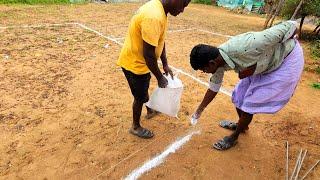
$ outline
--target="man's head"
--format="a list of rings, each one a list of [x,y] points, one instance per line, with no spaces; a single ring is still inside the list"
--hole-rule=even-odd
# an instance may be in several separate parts
[[[197,45],[192,49],[190,56],[190,63],[193,69],[196,70],[201,70],[206,73],[215,73],[217,69],[221,66],[223,66],[225,62],[224,61],[221,56],[219,51],[217,47],[201,44]]]
[[[164,6],[166,13],[170,13],[172,16],[176,16],[183,12],[185,7],[187,7],[191,0],[162,0],[162,2],[164,5]]]

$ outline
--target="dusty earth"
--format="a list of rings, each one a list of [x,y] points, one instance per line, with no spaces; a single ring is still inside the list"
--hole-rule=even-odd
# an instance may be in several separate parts
[[[206,90],[204,86],[181,74],[185,87],[181,102],[181,110],[177,119],[161,115],[151,120],[142,119],[143,125],[153,130],[157,136],[150,140],[142,140],[127,134],[131,123],[131,108],[132,98],[122,72],[115,64],[121,47],[114,43],[91,32],[74,25],[49,27],[23,28],[14,27],[0,30],[0,179],[118,179],[122,178],[154,156],[160,153],[170,144],[195,128],[189,125],[189,118],[201,100]],[[285,175],[285,140],[290,142],[290,173],[293,168],[298,151],[302,148],[309,150],[300,174],[305,173],[320,157],[320,114],[319,109],[320,91],[310,87],[311,82],[319,82],[319,76],[310,72],[305,72],[294,96],[286,107],[275,115],[256,115],[248,133],[240,136],[239,142],[235,148],[224,152],[215,151],[211,147],[212,143],[231,132],[217,126],[220,119],[238,119],[229,97],[221,93],[207,108],[196,128],[201,130],[201,134],[195,136],[174,154],[170,155],[162,165],[143,175],[140,179],[283,179]],[[46,6],[0,6],[0,27],[52,23],[80,22],[104,34],[114,38],[120,38],[125,36],[130,17],[141,4],[87,4],[81,5]],[[192,4],[178,18],[170,17],[170,30],[193,28],[203,29],[218,33],[232,35],[248,31],[261,29],[264,19],[254,15],[239,15],[220,8]],[[207,82],[208,76],[191,70],[188,61],[191,48],[198,43],[206,43],[218,45],[227,40],[227,38],[196,31],[170,32],[167,38],[167,51],[169,63]],[[236,74],[227,72],[223,86],[231,91],[238,80]],[[314,64],[315,60],[311,58],[308,43],[302,42],[305,52],[306,67]],[[310,174],[309,179],[320,179],[320,166]],[[152,78],[150,93],[156,86],[155,78]]]

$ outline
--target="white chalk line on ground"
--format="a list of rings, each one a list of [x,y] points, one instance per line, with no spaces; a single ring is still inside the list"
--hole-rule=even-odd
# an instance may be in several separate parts
[[[4,29],[21,28],[32,28],[49,27],[53,27],[58,26],[56,27],[72,25],[76,25],[82,28],[90,31],[95,33],[96,34],[109,40],[114,42],[119,45],[123,45],[123,44],[115,39],[108,36],[106,36],[99,32],[86,26],[85,25],[80,23],[75,22],[73,23],[64,23],[46,24],[28,25],[10,26],[0,26],[0,29]]]
[[[159,155],[150,160],[145,163],[140,167],[132,171],[125,179],[126,180],[134,180],[139,178],[140,176],[149,171],[153,168],[163,163],[165,159],[169,154],[174,153],[183,145],[190,140],[193,135],[196,134],[200,134],[200,131],[193,131],[179,140],[176,141],[167,148]]]
[[[126,38],[124,37],[120,37],[116,38],[112,38],[115,40],[124,40]]]
[[[159,137],[156,139],[155,139],[149,143],[138,150],[129,155],[112,166],[104,171],[98,174],[96,177],[92,178],[93,179],[97,179],[104,174],[108,173],[110,171],[118,166],[125,161],[129,159],[135,155],[139,152],[145,149],[152,144],[157,141],[157,142],[166,135],[170,133],[172,131],[167,131],[167,132],[163,134]],[[86,166],[81,169],[83,169],[88,166]]]
[[[169,30],[168,33],[182,32],[191,31],[199,31],[205,33],[211,34],[212,35],[224,37],[229,38],[233,37],[234,36],[222,34],[213,32],[206,30],[194,28],[188,28],[186,29],[181,29]],[[123,40],[126,38],[124,37],[116,37],[113,39],[118,40]]]
[[[169,64],[170,68],[171,68],[175,70],[175,71],[185,75],[196,81],[201,84],[205,86],[205,87],[209,87],[209,84],[208,83],[201,80],[190,74],[185,72],[180,69],[174,67],[170,65]],[[232,93],[230,91],[223,87],[222,87],[218,90],[221,92],[226,95],[231,97],[232,95]]]
[[[182,29],[168,30],[168,33],[183,32],[187,31],[198,30],[195,28],[189,28],[185,29]],[[123,40],[126,38],[124,37],[116,37],[112,39],[119,40]]]
[[[61,26],[76,25],[78,24],[76,23],[59,23],[61,24],[55,23],[57,24],[42,24],[32,25],[28,25],[12,26],[4,26],[0,27],[0,29],[5,29],[20,28],[33,28],[48,27],[52,27],[57,26],[57,27]]]
[[[91,28],[90,28],[83,24],[79,23],[76,24],[80,26],[80,27],[92,32],[93,32],[98,35],[111,41],[117,44],[122,46],[124,44],[108,36],[106,36],[99,32]]]
[[[111,29],[120,28],[127,28],[128,26],[129,25],[124,25],[123,24],[119,25],[107,26],[106,30],[107,29]]]
[[[198,31],[210,34],[223,37],[231,38],[233,36],[227,35],[226,35],[218,33],[212,32],[207,30],[197,29]]]
[[[182,32],[191,31],[198,31],[214,35],[228,38],[233,37],[229,35],[226,35],[222,34],[209,31],[201,29],[193,28],[187,28],[185,29],[180,29],[168,30],[168,33]],[[126,38],[124,37],[113,37],[115,38],[111,37],[115,40],[123,40]]]
[[[195,28],[187,28],[185,29],[178,29],[168,30],[168,33],[183,32],[185,31],[189,31],[198,30]]]
[[[180,29],[168,30],[168,33],[183,32],[187,31],[198,30],[195,28],[189,28],[185,29]],[[123,40],[126,38],[124,37],[116,37],[112,39],[119,40]]]
[[[88,27],[83,24],[76,22],[72,23],[60,23],[52,24],[46,23],[48,24],[29,25],[10,26],[0,26],[0,29],[20,28],[31,28],[48,27],[60,26],[73,25],[78,25],[86,29],[96,33],[103,37],[104,35],[101,33]],[[225,37],[229,38],[233,36],[229,35],[228,35],[217,33],[210,31],[197,28],[188,28],[184,29],[178,29],[168,30],[168,33],[181,32],[190,31],[194,31],[194,30],[210,34],[218,36]],[[112,41],[115,40],[120,40],[125,39],[124,37],[120,37],[112,38],[108,36],[105,36],[111,39],[108,39]],[[127,27],[127,25],[118,25],[114,26],[111,26],[106,29],[110,29],[122,27]],[[119,43],[121,44],[122,46],[122,43],[118,42]],[[114,40],[111,40],[112,39]]]
[[[199,131],[195,131],[197,132],[192,132],[184,137],[180,140],[177,141],[172,144],[162,153],[151,160],[147,162],[139,168],[135,170],[131,173],[128,175],[126,179],[135,179],[139,177],[144,173],[149,171],[163,162],[164,160],[169,154],[173,153],[189,140],[194,134],[198,134],[201,132]],[[73,25],[77,25],[82,28],[92,32],[123,47],[123,43],[120,42],[116,39],[109,36],[106,36],[100,32],[97,31],[83,24],[79,23],[66,23],[64,24],[50,24],[34,25],[16,26],[0,27],[0,29],[15,28],[30,28],[45,27],[56,26]],[[154,140],[148,144],[144,147],[131,154],[106,170],[99,174],[94,178],[92,179],[96,179],[98,178],[102,175],[108,172],[126,160],[133,156],[137,153],[141,151],[146,147],[155,142],[157,140]],[[204,82],[188,73],[187,73],[180,69],[172,66],[170,66],[172,69],[189,77],[203,85],[207,87],[208,87],[208,83]],[[181,32],[186,31],[199,30],[200,29],[189,28],[191,29],[173,30],[170,32]],[[227,90],[221,86],[220,91],[223,93],[231,97],[231,93]],[[224,35],[203,30],[199,31],[205,32],[209,32],[214,35],[218,35],[226,37],[232,37],[230,36]],[[161,136],[163,136],[168,133],[166,133]]]

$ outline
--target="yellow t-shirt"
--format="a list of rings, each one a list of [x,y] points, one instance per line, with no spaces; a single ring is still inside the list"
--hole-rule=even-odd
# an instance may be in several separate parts
[[[117,64],[127,70],[139,75],[148,73],[150,71],[143,56],[143,41],[144,41],[151,45],[156,47],[155,50],[155,54],[157,59],[159,58],[162,52],[167,29],[167,17],[164,10],[162,3],[158,0],[151,0],[139,8],[139,9],[136,13],[132,18],[130,23],[128,32],[125,39],[124,45],[122,48]]]

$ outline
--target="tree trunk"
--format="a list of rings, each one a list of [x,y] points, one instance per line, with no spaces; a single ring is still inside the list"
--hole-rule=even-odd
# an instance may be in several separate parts
[[[277,7],[276,12],[273,14],[270,25],[269,26],[270,28],[273,24],[273,22],[276,16],[278,16],[279,13],[283,6],[284,6],[285,0],[280,0]]]
[[[302,33],[302,28],[304,20],[306,16],[307,15],[302,15],[301,22],[300,20],[299,34],[300,39],[302,36],[301,37]]]
[[[266,29],[268,26],[270,20],[272,16],[272,14],[268,14],[270,15],[267,15],[266,20],[264,25],[264,29]]]
[[[319,28],[318,32],[320,30],[319,26],[320,28],[320,25],[318,25],[314,30],[313,32],[317,32],[318,27]]]
[[[289,19],[291,20],[295,20],[295,18],[297,14],[301,8],[303,3],[303,0],[300,0],[300,1],[293,14],[291,18]]]
[[[316,33],[316,35],[319,35],[320,31],[320,28],[319,28]],[[320,25],[317,26],[320,27]]]
[[[264,30],[265,29],[268,27],[269,22],[271,18],[275,12],[276,10],[276,6],[277,8],[275,1],[271,2],[273,1],[270,1],[270,5],[269,12],[268,12],[264,26]]]
[[[270,14],[272,7],[272,2],[270,1],[265,1],[265,7],[264,5],[265,12],[267,15]]]

